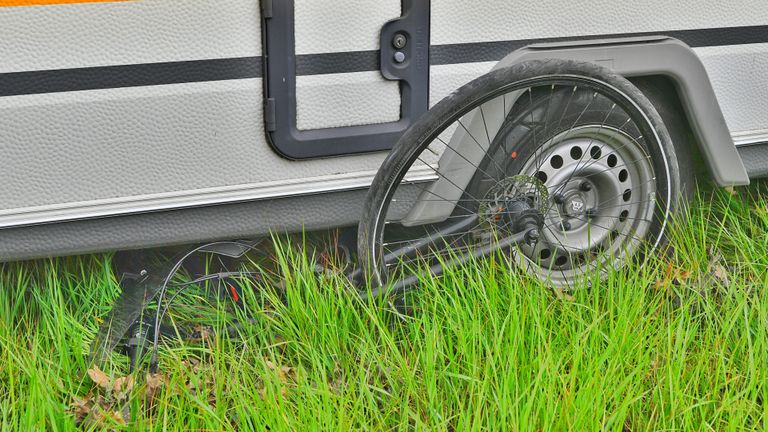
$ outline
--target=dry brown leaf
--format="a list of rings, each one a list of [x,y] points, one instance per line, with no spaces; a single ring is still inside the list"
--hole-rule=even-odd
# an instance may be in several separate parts
[[[278,376],[281,382],[285,384],[290,381],[288,380],[295,381],[295,372],[294,368],[286,366],[282,366],[278,372]]]
[[[622,430],[622,432],[632,432],[633,430],[631,421],[628,419],[626,420],[625,421]]]
[[[729,286],[730,279],[728,269],[722,264],[724,260],[721,254],[717,251],[713,249],[709,249],[709,253],[711,257],[709,263],[708,270],[714,279],[725,287]]]
[[[335,362],[333,371],[329,381],[329,386],[332,391],[336,393],[340,392],[343,387],[344,383],[344,379],[343,370],[338,362]]]
[[[189,357],[191,358],[186,359],[181,362],[181,365],[185,368],[190,369],[196,372],[199,369],[200,365],[200,361],[193,357]]]
[[[134,383],[134,377],[131,375],[125,377],[117,378],[114,383],[114,392],[119,395],[123,396],[127,394],[132,390]]]
[[[207,340],[213,335],[213,331],[210,327],[199,325],[198,325],[194,327],[195,332],[199,335],[199,338],[203,340]]]
[[[554,288],[553,290],[556,297],[560,300],[572,302],[576,299],[566,291],[561,289]]]
[[[161,388],[165,386],[169,382],[166,376],[160,373],[153,374],[149,373],[146,377],[146,396],[149,403],[153,402],[155,397]]]
[[[88,375],[95,384],[101,388],[107,391],[111,390],[113,385],[112,380],[102,371],[96,366],[95,366],[87,371]]]
[[[80,425],[87,428],[90,427],[98,429],[105,429],[115,425],[122,426],[126,425],[126,421],[120,411],[114,411],[102,402],[92,405],[88,415],[84,417]]]
[[[191,372],[191,375],[194,376],[198,375],[204,366],[200,361],[194,358],[190,358],[182,361],[181,366]],[[192,378],[187,378],[187,384],[190,389],[194,389],[194,384],[191,379]]]
[[[113,423],[117,423],[119,425],[124,425],[126,424],[126,420],[124,419],[123,414],[121,411],[106,411],[105,413],[105,417],[109,416],[109,418]]]
[[[76,423],[79,424],[90,414],[92,407],[92,397],[93,396],[89,395],[81,398],[82,397],[74,396],[71,406],[71,411],[75,418]]]
[[[276,364],[271,361],[267,359],[265,359],[265,363],[267,367],[271,370],[276,370],[277,368]]]
[[[692,274],[691,270],[683,270],[676,267],[673,262],[669,262],[663,274],[662,278],[656,280],[653,287],[658,290],[663,289],[670,292],[672,286],[679,286],[685,281],[691,278]]]
[[[94,409],[91,415],[87,419],[87,423],[101,429],[115,425],[124,425],[127,424],[119,411],[113,411],[106,409]]]
[[[713,267],[712,272],[713,276],[725,286],[729,286],[729,280],[728,271],[720,264],[718,264]]]
[[[148,389],[156,389],[166,385],[168,380],[166,376],[160,373],[149,373],[146,377],[146,383]]]

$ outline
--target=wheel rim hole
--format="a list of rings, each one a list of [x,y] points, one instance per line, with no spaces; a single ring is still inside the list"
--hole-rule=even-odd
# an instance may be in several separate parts
[[[628,219],[629,214],[629,210],[625,210],[620,213],[619,221],[623,223],[624,222]]]
[[[560,256],[558,256],[555,261],[555,265],[559,266],[563,266],[567,263],[567,259],[566,256],[562,255]]]
[[[542,249],[540,252],[540,258],[543,260],[545,260],[550,258],[552,254],[551,250],[547,249]]]
[[[619,174],[618,179],[619,177],[620,182],[625,182],[628,178],[628,172],[626,169],[622,169]]]
[[[623,195],[623,199],[626,203],[627,202],[630,200],[631,196],[631,191],[632,190],[628,189],[624,191]]]
[[[542,171],[538,171],[535,177],[543,183],[546,183],[548,177],[546,173]]]
[[[590,150],[590,156],[594,159],[599,159],[601,156],[602,152],[600,148],[598,147],[592,147]]]
[[[561,156],[557,155],[554,155],[550,160],[550,164],[554,169],[558,169],[562,167],[564,162]]]
[[[613,154],[612,154],[608,156],[607,160],[608,166],[612,168],[616,166],[618,161],[617,156]]]
[[[572,159],[577,160],[582,158],[583,153],[581,148],[577,146],[575,146],[570,149],[570,155]]]

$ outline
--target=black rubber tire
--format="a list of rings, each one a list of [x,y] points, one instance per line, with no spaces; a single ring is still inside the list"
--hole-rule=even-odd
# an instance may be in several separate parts
[[[680,197],[684,204],[694,197],[697,179],[710,178],[706,165],[689,124],[679,98],[678,93],[673,83],[668,79],[660,77],[638,77],[630,80],[648,99],[657,111],[663,122],[674,145],[679,172],[681,189]]]
[[[393,148],[379,169],[364,203],[358,234],[358,249],[360,265],[368,269],[372,285],[383,284],[382,270],[373,268],[372,259],[377,253],[375,242],[378,228],[377,224],[392,188],[392,184],[401,181],[397,176],[429,143],[435,133],[449,121],[474,104],[483,101],[503,87],[513,83],[545,76],[570,76],[583,77],[600,82],[614,89],[630,100],[646,118],[658,137],[658,148],[648,149],[654,168],[664,167],[668,177],[662,186],[668,191],[664,194],[670,197],[679,197],[682,190],[681,174],[678,165],[675,147],[664,122],[651,101],[634,85],[624,77],[596,64],[566,60],[550,59],[525,62],[493,71],[463,86],[438,103],[408,129]],[[671,215],[677,205],[677,198],[668,203]],[[659,232],[660,239],[664,229]]]

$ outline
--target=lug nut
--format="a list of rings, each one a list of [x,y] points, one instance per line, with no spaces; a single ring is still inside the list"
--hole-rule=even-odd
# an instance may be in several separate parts
[[[580,184],[580,190],[586,192],[592,190],[592,184],[588,182],[585,181]]]
[[[529,245],[532,245],[536,243],[540,238],[540,234],[538,230],[539,229],[534,228],[527,232],[526,236],[526,240]]]
[[[589,208],[585,213],[585,214],[588,219],[592,219],[597,216],[597,212],[598,212],[596,208]]]
[[[557,194],[553,196],[553,201],[557,204],[563,204],[565,200],[563,196],[561,194]]]
[[[567,231],[571,230],[572,226],[570,222],[565,220],[561,222],[561,227],[563,231]]]

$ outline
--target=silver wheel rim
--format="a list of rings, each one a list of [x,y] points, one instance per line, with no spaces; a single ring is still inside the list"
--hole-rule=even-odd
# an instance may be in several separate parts
[[[651,229],[656,194],[655,177],[649,156],[634,139],[622,131],[602,125],[580,126],[556,136],[542,145],[537,154],[526,161],[521,171],[522,175],[536,178],[547,187],[549,204],[544,216],[545,220],[541,239],[533,245],[521,245],[517,259],[527,270],[557,286],[568,286],[574,279],[594,269],[605,272],[607,268],[634,254]]]

